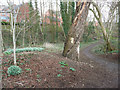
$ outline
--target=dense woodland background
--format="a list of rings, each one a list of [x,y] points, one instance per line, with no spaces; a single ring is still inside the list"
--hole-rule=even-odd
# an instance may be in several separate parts
[[[103,88],[108,87],[116,88],[118,84],[118,64],[119,48],[120,14],[120,1],[116,2],[98,2],[94,1],[88,2],[85,0],[82,3],[81,0],[71,2],[68,0],[65,2],[61,0],[52,1],[52,0],[46,3],[45,0],[29,0],[28,2],[24,2],[24,0],[20,3],[16,5],[15,3],[8,0],[7,5],[0,5],[0,65],[2,69],[0,75],[3,87],[7,88],[28,87],[26,88],[53,87],[79,87],[83,87],[87,88],[92,87],[99,87]],[[47,9],[46,11],[46,7],[50,7]],[[1,81],[0,86],[1,88]]]

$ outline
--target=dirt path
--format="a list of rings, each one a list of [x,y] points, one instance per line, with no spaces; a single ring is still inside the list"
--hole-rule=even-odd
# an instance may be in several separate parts
[[[98,56],[91,52],[92,48],[99,44],[103,43],[101,41],[96,43],[95,43],[87,47],[82,50],[81,49],[80,56],[80,62],[88,63],[89,64],[93,65],[93,69],[90,69],[90,72],[92,72],[87,74],[89,74],[87,78],[86,83],[88,83],[88,86],[85,86],[91,88],[91,87],[104,88],[112,87],[113,88],[118,87],[118,63],[115,63],[110,61],[106,58],[103,58]],[[90,79],[94,77],[94,78],[98,78],[96,79]],[[79,84],[76,86],[79,87]]]
[[[118,63],[115,63],[108,60],[108,58],[103,58],[98,56],[91,52],[92,48],[93,48],[98,45],[102,43],[102,41],[95,43],[87,47],[81,51],[85,56],[96,62],[97,62],[102,65],[106,66],[106,69],[112,71],[118,71]],[[114,61],[119,61],[117,60],[116,60]],[[80,55],[81,55],[81,54],[80,53]]]

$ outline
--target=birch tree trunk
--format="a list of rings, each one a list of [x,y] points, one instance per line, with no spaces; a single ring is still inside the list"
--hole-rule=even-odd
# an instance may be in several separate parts
[[[15,30],[13,22],[14,18],[13,20],[13,14],[11,12],[11,28],[13,31],[13,47],[14,59],[14,65],[16,65],[16,45],[15,34]]]
[[[72,26],[71,26],[67,36],[66,39],[64,46],[63,55],[64,56],[74,60],[78,60],[79,58],[79,53],[80,39],[82,36],[84,31],[84,27],[88,13],[88,9],[90,5],[90,3],[85,0],[84,2],[80,2],[81,0],[77,3],[77,5],[75,17],[73,21]]]
[[[16,19],[17,19],[17,16],[19,11],[19,6],[17,12],[15,12],[15,9],[14,9],[14,13],[11,12],[11,28],[13,30],[13,53],[14,53],[14,65],[18,65],[16,64],[16,37],[15,37]],[[13,17],[13,15],[16,17]],[[16,13],[16,14],[15,14]]]

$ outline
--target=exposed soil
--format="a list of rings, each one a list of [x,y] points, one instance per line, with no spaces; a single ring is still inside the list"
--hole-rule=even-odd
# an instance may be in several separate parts
[[[97,55],[100,57],[109,59],[110,62],[118,63],[118,53],[108,53],[110,54],[105,54]]]
[[[12,55],[8,56],[4,56],[3,60],[3,77],[2,82],[3,88],[67,88],[71,87],[76,88],[117,88],[118,86],[118,73],[117,68],[114,68],[114,66],[112,71],[110,68],[107,68],[107,65],[99,62],[100,61],[93,60],[94,58],[89,57],[88,53],[84,53],[84,52],[88,47],[87,48],[82,50],[80,53],[80,60],[78,61],[74,61],[64,57],[61,54],[61,52],[55,53],[49,53],[45,51],[41,52],[29,52],[17,54],[18,57],[17,62],[24,72],[23,71],[20,75],[14,76],[8,76],[6,72],[10,64],[14,64],[13,63],[11,60],[9,63],[4,63],[4,62],[8,62],[10,59],[13,60],[13,56]],[[58,63],[61,61],[66,61],[66,64],[68,64],[68,66],[61,67],[61,64]],[[76,70],[74,71],[70,70],[70,68],[74,68]],[[57,76],[60,74],[62,76]]]

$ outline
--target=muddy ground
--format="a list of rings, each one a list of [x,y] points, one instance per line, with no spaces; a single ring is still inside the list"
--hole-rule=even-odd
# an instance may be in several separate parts
[[[40,52],[29,52],[17,54],[18,58],[17,61],[19,65],[22,69],[23,71],[20,75],[14,76],[8,76],[6,70],[7,72],[7,68],[12,64],[13,64],[13,60],[12,62],[13,57],[12,55],[8,56],[4,56],[3,61],[3,77],[2,82],[3,88],[64,88],[68,87],[67,88],[73,87],[71,88],[117,88],[118,86],[118,69],[117,65],[118,65],[116,56],[113,55],[112,63],[105,55],[99,56],[101,55],[96,55],[90,52],[90,51],[92,47],[90,46],[86,47],[88,48],[83,49],[80,53],[80,60],[78,61],[74,61],[64,57],[61,54],[61,52],[55,53],[50,53],[46,51]],[[65,61],[65,65],[66,64],[69,66],[64,66],[60,64],[61,61]],[[73,70],[69,69],[71,68],[75,69]],[[9,62],[10,63],[6,63],[4,62]],[[10,59],[12,60],[10,61],[9,61]]]

